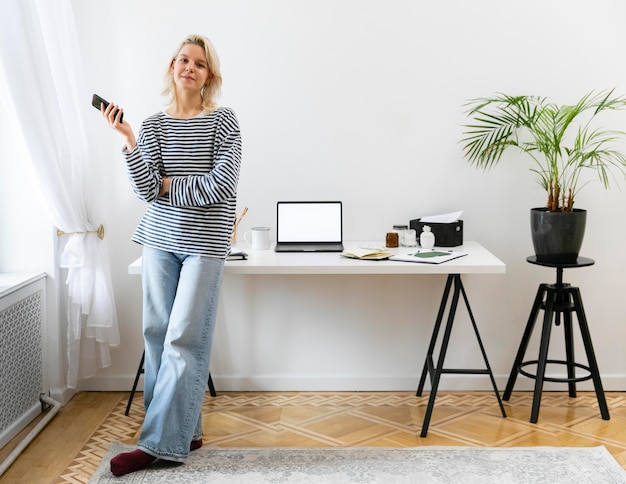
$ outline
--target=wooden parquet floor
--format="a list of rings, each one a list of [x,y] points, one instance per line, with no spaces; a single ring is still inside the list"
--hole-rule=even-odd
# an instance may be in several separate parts
[[[516,391],[505,405],[508,417],[502,418],[494,394],[489,392],[439,392],[427,437],[419,437],[428,396],[417,397],[411,392],[269,392],[265,393],[219,393],[214,399],[207,393],[203,406],[205,445],[226,447],[333,447],[368,446],[405,447],[434,445],[496,447],[533,446],[605,446],[622,466],[626,469],[626,393],[607,391],[606,396],[612,420],[605,421],[600,418],[595,393],[579,392],[577,398],[569,398],[566,392],[544,392],[538,424],[529,423],[532,393]],[[102,392],[109,398],[113,398],[111,408],[85,439],[77,452],[66,454],[67,463],[60,474],[26,482],[86,483],[101,461],[111,441],[133,444],[137,441],[143,418],[142,395],[137,393],[129,416],[124,415],[128,393]],[[79,404],[71,410],[76,419],[62,412],[54,418],[65,418],[68,433],[83,412]],[[29,456],[19,458],[0,480],[7,483],[20,482],[19,478],[11,477],[11,469]],[[89,393],[90,405],[95,405],[93,397],[98,398],[99,393]],[[72,447],[68,442],[59,441],[56,445]]]

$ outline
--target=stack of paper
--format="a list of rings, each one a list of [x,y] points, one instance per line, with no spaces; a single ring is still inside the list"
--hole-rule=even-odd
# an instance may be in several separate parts
[[[426,216],[422,216],[419,220],[420,222],[429,223],[453,223],[459,220],[463,212],[459,210],[458,212],[454,212],[443,214]]]

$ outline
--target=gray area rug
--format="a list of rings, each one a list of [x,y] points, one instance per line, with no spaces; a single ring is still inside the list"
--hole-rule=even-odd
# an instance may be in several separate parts
[[[432,484],[445,483],[482,484],[495,483],[520,484],[595,483],[599,484],[626,483],[626,473],[604,447],[578,448],[528,447],[516,448],[428,447],[400,448],[226,448],[204,447],[193,452],[185,464],[174,464],[159,460],[145,470],[116,478],[109,471],[109,461],[112,456],[136,448],[113,442],[89,484],[130,483],[136,484],[215,483],[233,484],[298,483],[332,484],[355,483],[363,484],[425,483]]]

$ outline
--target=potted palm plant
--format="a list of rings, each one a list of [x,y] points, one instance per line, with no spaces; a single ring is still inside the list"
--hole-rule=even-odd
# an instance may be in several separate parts
[[[531,235],[538,260],[553,263],[572,263],[576,261],[583,240],[587,211],[574,206],[577,193],[588,181],[581,177],[584,171],[595,171],[604,187],[609,188],[609,179],[617,173],[626,176],[626,156],[618,145],[624,138],[625,132],[594,127],[593,122],[601,112],[626,108],[626,97],[614,95],[614,89],[597,93],[593,92],[586,94],[575,105],[558,105],[540,96],[516,96],[497,94],[492,97],[470,100],[466,105],[471,122],[467,124],[462,141],[465,156],[471,164],[487,170],[499,162],[505,152],[514,149],[526,154],[532,159],[531,171],[537,175],[537,180],[546,193],[546,206],[531,209]]]

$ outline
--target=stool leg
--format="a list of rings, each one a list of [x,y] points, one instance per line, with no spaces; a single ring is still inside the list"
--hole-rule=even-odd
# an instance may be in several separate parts
[[[610,417],[605,397],[598,367],[585,314],[580,291],[576,286],[572,290],[572,296],[583,341],[594,386],[601,414],[603,420],[610,420]]]
[[[566,310],[563,315],[564,315],[563,323],[564,325],[565,349],[566,353],[566,361],[568,384],[569,397],[575,398],[576,396],[575,368],[574,364],[575,360],[573,338],[572,319],[570,311]],[[570,302],[570,297],[569,290],[568,288],[565,303]]]
[[[539,357],[537,365],[537,369],[530,423],[537,423],[545,374],[550,340],[551,329],[553,321],[556,292],[548,289],[546,297],[545,310],[540,344]]]
[[[548,284],[542,283],[539,287],[533,304],[527,324],[525,328],[519,348],[503,395],[503,400],[508,401],[512,393],[520,367],[522,363],[530,340],[545,293]]]

